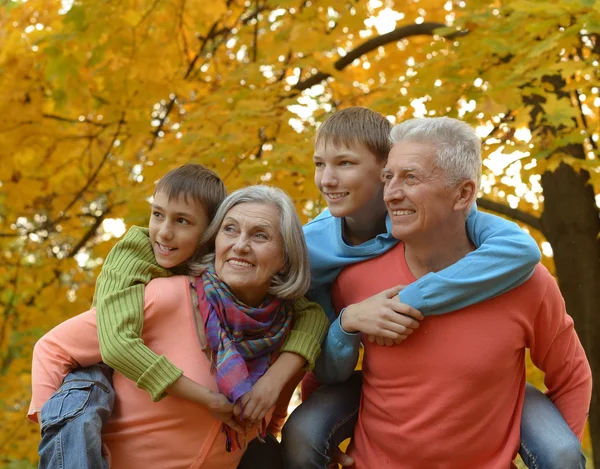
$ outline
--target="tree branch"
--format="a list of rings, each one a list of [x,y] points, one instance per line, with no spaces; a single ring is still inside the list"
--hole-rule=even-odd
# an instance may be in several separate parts
[[[96,178],[99,173],[108,159],[110,155],[115,142],[120,134],[122,126],[125,122],[124,120],[125,112],[123,111],[116,130],[112,137],[111,141],[104,154],[100,162],[97,167],[84,186],[80,190],[66,208],[62,211],[63,215],[53,222],[52,226],[56,225],[70,209],[81,197],[89,187]]]
[[[108,209],[99,216],[94,217],[95,221],[78,243],[73,248],[66,257],[70,258],[74,257],[86,244],[95,234],[98,229],[106,217],[110,213],[110,209]]]
[[[74,124],[89,124],[94,126],[103,127],[107,127],[111,125],[111,123],[104,123],[96,122],[85,119],[82,122],[78,119],[74,119],[62,116],[52,114],[42,113],[42,117],[47,119],[51,119]]]
[[[477,203],[478,207],[500,214],[527,225],[532,228],[544,233],[540,218],[517,209],[514,209],[502,203],[497,202],[484,198],[478,198]]]
[[[446,27],[444,23],[430,22],[425,22],[421,24],[412,24],[400,27],[388,33],[370,39],[349,52],[334,63],[334,69],[340,71],[350,64],[356,59],[382,46],[410,37],[423,35],[430,36],[434,35],[435,29]],[[296,84],[293,89],[297,91],[302,91],[310,88],[331,76],[330,74],[323,72],[317,72],[316,74]],[[450,39],[458,35],[458,33],[444,37]]]

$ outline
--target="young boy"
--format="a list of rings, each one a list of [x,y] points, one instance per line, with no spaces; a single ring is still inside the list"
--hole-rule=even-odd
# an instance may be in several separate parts
[[[311,258],[312,283],[310,296],[324,307],[332,324],[324,345],[323,356],[342,356],[334,363],[330,360],[318,360],[316,371],[325,380],[348,367],[354,367],[361,331],[383,346],[398,343],[412,333],[419,334],[417,320],[424,315],[444,314],[498,295],[519,285],[529,278],[540,259],[539,250],[535,242],[515,224],[473,209],[466,223],[468,234],[478,248],[464,259],[441,271],[426,275],[414,283],[388,291],[384,308],[346,311],[355,332],[349,333],[344,330],[331,305],[330,288],[343,267],[381,255],[397,244],[391,233],[391,225],[383,198],[381,175],[389,153],[391,124],[381,115],[364,108],[349,108],[336,113],[320,126],[315,141],[315,183],[329,207],[305,227],[305,235]],[[283,452],[286,469],[324,468],[331,462],[333,450],[342,441],[351,436],[358,412],[361,376],[356,374],[345,384],[322,387],[306,402],[293,412],[283,430]],[[303,399],[320,385],[310,373],[303,382]],[[540,393],[545,408],[554,405]],[[344,465],[351,465],[353,461],[341,459]],[[337,348],[338,353],[327,353]]]
[[[140,337],[143,326],[144,286],[153,278],[184,272],[186,264],[197,250],[203,234],[226,195],[225,187],[217,175],[201,165],[188,164],[170,172],[161,179],[155,189],[149,228],[132,227],[110,252],[97,282],[94,301],[97,309],[98,333],[101,351],[105,363],[123,374],[149,393],[153,401],[158,401],[169,394],[196,402],[207,407],[220,419],[234,426],[231,417],[233,407],[222,395],[211,392],[188,378],[164,356],[159,356],[146,347]],[[68,392],[57,415],[47,416],[42,408],[42,440],[40,444],[40,467],[55,467],[57,457],[65,458],[61,467],[105,467],[106,463],[101,456],[101,427],[112,409],[112,390],[106,366],[77,370],[66,378],[62,390]],[[295,313],[291,331],[281,351],[277,367],[272,367],[256,384],[250,396],[243,398],[245,420],[260,421],[274,403],[287,379],[307,362],[307,369],[312,368],[320,351],[320,345],[328,326],[328,321],[321,308],[305,299],[294,302]],[[76,395],[71,389],[81,390],[81,381],[94,384],[87,387],[85,395]],[[72,459],[61,453],[61,446],[67,446]]]

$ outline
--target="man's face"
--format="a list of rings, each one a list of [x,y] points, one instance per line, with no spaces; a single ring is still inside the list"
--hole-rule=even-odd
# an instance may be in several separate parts
[[[197,249],[199,241],[210,221],[202,205],[190,197],[186,198],[183,193],[175,200],[170,200],[165,192],[157,192],[154,197],[149,227],[149,233],[150,239],[157,263],[163,268],[170,269],[190,259]]]
[[[315,166],[314,180],[325,200],[332,215],[336,217],[354,217],[365,211],[370,211],[374,208],[381,205],[383,190],[380,174],[385,162],[380,160],[363,145],[355,145],[336,147],[332,145],[321,145],[315,148],[315,153],[313,158]]]
[[[393,146],[390,152],[386,167],[382,172],[382,178],[384,182],[384,198],[392,223],[392,233],[395,238],[405,241],[410,241],[414,239],[425,239],[440,232],[448,221],[454,218],[457,212],[453,211],[455,190],[447,187],[445,171],[435,165],[435,149],[433,145],[409,142],[402,142]]]

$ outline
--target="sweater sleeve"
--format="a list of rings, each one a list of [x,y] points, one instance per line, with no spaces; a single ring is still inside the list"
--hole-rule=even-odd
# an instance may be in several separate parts
[[[138,387],[148,392],[155,402],[166,396],[165,390],[182,375],[182,371],[174,365],[164,356],[159,356],[146,346],[141,338],[144,319],[144,292],[146,284],[153,278],[169,276],[169,272],[157,265],[149,239],[147,229],[132,227],[123,239],[116,244],[109,254],[97,281],[95,299],[97,310],[98,334],[102,359],[105,363],[136,383]]]
[[[329,320],[321,307],[316,303],[304,298],[299,298],[294,303],[294,313],[293,317],[292,328],[284,344],[281,349],[281,352],[290,352],[301,356],[306,359],[307,363],[306,370],[311,371],[321,350],[321,344],[329,327]]]
[[[548,390],[547,395],[554,403],[575,435],[581,440],[590,405],[592,388],[592,376],[590,367],[583,348],[575,331],[572,318],[567,314],[564,301],[555,280],[548,272],[543,271],[546,281],[542,300],[529,335],[529,340],[532,362],[545,373],[544,382]]]
[[[96,327],[96,311],[92,310],[74,317],[60,324],[41,338],[34,347],[32,365],[32,396],[28,416],[32,420],[36,420],[36,414],[41,411],[42,406],[56,391],[61,385],[66,375],[75,368],[89,366],[97,363],[101,360]]]
[[[403,289],[400,293],[400,301],[414,307],[426,315],[434,315],[443,314],[472,305],[502,294],[520,285],[530,278],[541,257],[539,249],[535,241],[516,224],[493,215],[478,211],[474,205],[466,224],[468,235],[477,248],[459,261],[443,270],[429,273]]]

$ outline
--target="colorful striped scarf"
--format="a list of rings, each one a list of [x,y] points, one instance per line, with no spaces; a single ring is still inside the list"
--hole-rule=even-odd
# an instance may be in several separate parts
[[[290,329],[293,309],[291,303],[268,295],[262,304],[256,309],[240,302],[226,285],[219,279],[212,264],[196,281],[196,290],[203,288],[208,304],[208,308],[201,308],[207,340],[212,352],[212,363],[216,370],[218,389],[233,403],[237,403],[242,396],[251,390],[256,381],[264,374],[271,363],[271,354],[282,346]],[[232,442],[228,431],[228,452],[231,448]]]

